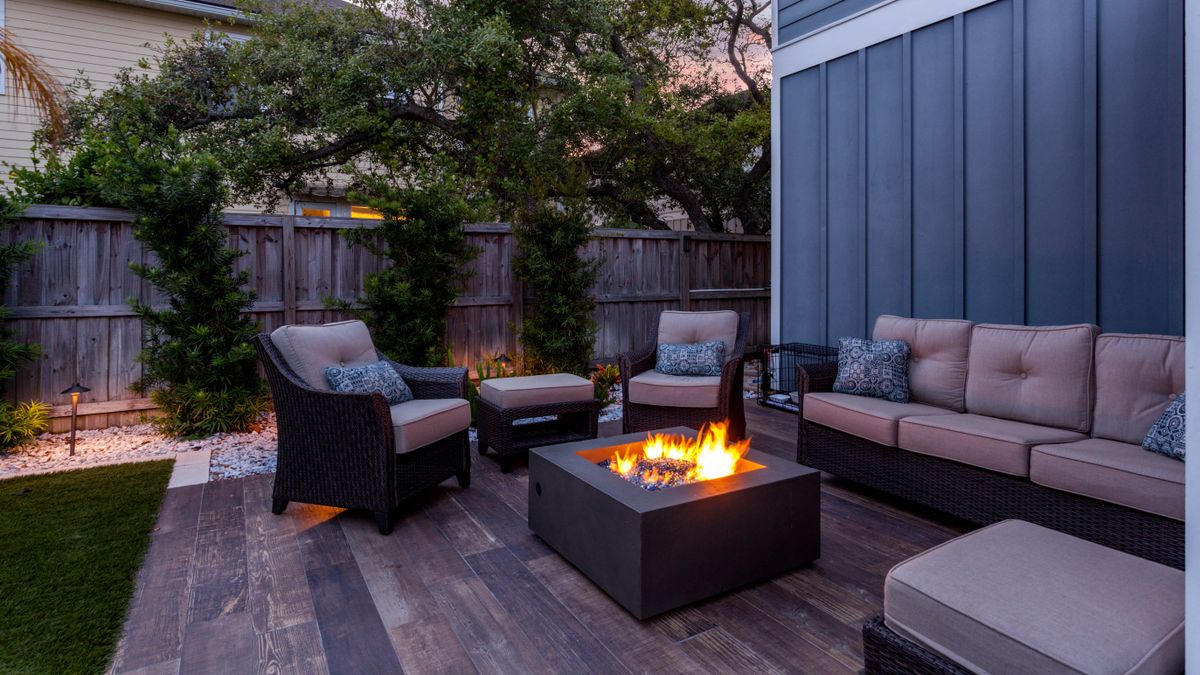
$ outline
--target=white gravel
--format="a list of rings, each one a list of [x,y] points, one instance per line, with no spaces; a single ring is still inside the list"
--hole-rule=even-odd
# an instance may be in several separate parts
[[[211,451],[209,480],[236,478],[249,475],[274,472],[276,467],[277,429],[274,414],[264,415],[257,430],[252,432],[218,434],[201,440],[175,440],[159,434],[150,423],[77,432],[76,456],[69,456],[69,434],[43,434],[31,442],[6,453],[0,451],[0,479],[106,465],[170,458],[178,453]],[[622,418],[619,401],[601,410],[600,421],[605,422]],[[473,444],[477,439],[473,427],[469,434]]]

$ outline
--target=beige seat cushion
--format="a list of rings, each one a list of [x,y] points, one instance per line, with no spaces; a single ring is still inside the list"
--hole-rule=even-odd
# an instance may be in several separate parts
[[[594,386],[591,381],[571,374],[561,373],[544,375],[488,379],[481,382],[479,391],[482,398],[502,409],[567,402],[592,400],[595,396]]]
[[[1103,334],[1096,339],[1096,397],[1094,409],[1093,436],[1140,445],[1147,432],[1169,404],[1184,391],[1185,369],[1185,338],[1151,335]]]
[[[1022,521],[1009,520],[960,537],[896,565],[885,579],[884,623],[898,634],[941,654],[975,672],[1070,674],[1181,673],[1184,666],[1184,572]]]
[[[899,422],[898,443],[900,448],[1017,476],[1028,476],[1030,453],[1032,446],[1049,443],[1064,443],[1087,439],[1082,433],[973,414],[955,414],[904,418]]]
[[[899,419],[917,415],[946,415],[955,413],[947,409],[918,403],[898,403],[876,398],[833,392],[808,393],[804,398],[804,419],[883,445],[893,447],[897,446],[897,429]]]
[[[1006,326],[980,324],[973,329],[966,389],[966,409],[972,413],[1089,433],[1093,398],[1093,358],[1096,327],[1088,324],[1051,327]]]
[[[658,328],[656,344],[687,344],[719,340],[724,343],[726,359],[734,356],[739,320],[738,313],[730,310],[708,311],[679,311],[669,310],[661,313]]]
[[[681,376],[669,375],[650,370],[631,378],[628,383],[629,401],[633,403],[661,406],[695,408],[712,408],[718,405],[721,378],[717,376]]]
[[[390,407],[390,411],[394,430],[396,452],[403,453],[410,452],[468,428],[471,422],[471,413],[468,401],[461,399],[416,399]]]
[[[283,325],[270,334],[272,342],[282,355],[287,364],[311,387],[325,392],[331,390],[324,372],[328,366],[354,366],[376,363],[379,359],[366,325],[361,321],[353,320],[320,325]]]
[[[1185,464],[1169,457],[1145,450],[1141,446],[1104,439],[1093,438],[1072,443],[1035,446],[1031,452],[1030,479],[1042,485],[1115,503],[1179,520],[1184,520]]]
[[[968,360],[973,323],[965,320],[929,320],[882,315],[877,318],[873,333],[873,340],[894,339],[902,340],[910,345],[911,351],[909,362],[909,386],[912,400],[960,412],[965,411],[965,391],[968,368]]]

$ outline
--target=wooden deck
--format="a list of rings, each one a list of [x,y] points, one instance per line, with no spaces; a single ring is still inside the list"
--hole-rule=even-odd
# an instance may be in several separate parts
[[[293,503],[282,517],[270,514],[270,475],[168,490],[115,662],[115,672],[175,673],[438,672],[855,672],[862,668],[860,626],[864,619],[881,611],[883,577],[893,564],[962,532],[958,524],[907,511],[832,479],[824,480],[822,498],[822,558],[811,567],[643,622],[635,620],[527,530],[525,519],[527,475],[523,468],[502,476],[493,460],[476,458],[473,487],[460,490],[452,479],[401,517],[392,536],[380,536],[370,515]],[[794,458],[796,417],[749,405],[747,412],[755,449]],[[605,435],[618,433],[617,424],[608,424]]]

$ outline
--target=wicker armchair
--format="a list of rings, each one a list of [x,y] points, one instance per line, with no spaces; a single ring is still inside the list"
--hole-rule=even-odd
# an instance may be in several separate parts
[[[729,438],[739,439],[745,436],[744,401],[742,391],[744,349],[750,314],[729,311],[707,312],[666,311],[661,314],[655,334],[644,348],[618,355],[617,360],[621,373],[622,388],[623,430],[628,433],[678,426],[697,428],[708,422],[730,420]],[[708,394],[692,396],[690,390],[701,389],[688,386],[672,387],[669,381],[653,384],[653,390],[634,380],[655,370],[658,343],[695,342],[723,338],[727,345],[726,360],[719,377],[714,406],[696,407],[691,401],[709,402]],[[703,378],[679,378],[680,384],[693,384],[685,380],[698,382]],[[661,397],[641,393],[657,390]],[[678,394],[672,395],[669,390],[678,389]],[[631,380],[634,390],[631,397]]]
[[[439,438],[429,438],[429,431],[404,433],[394,409],[436,399],[462,399],[465,405],[467,374],[464,368],[415,368],[387,361],[401,374],[417,400],[391,407],[380,393],[360,394],[322,390],[297,372],[271,336],[264,333],[255,337],[254,343],[266,373],[278,421],[278,461],[273,487],[272,513],[281,514],[290,500],[373,512],[381,535],[391,533],[394,509],[402,502],[455,475],[462,488],[470,484],[470,461],[467,423],[450,422],[462,428]],[[387,360],[370,346],[374,359]],[[345,326],[359,322],[344,322],[330,326]]]

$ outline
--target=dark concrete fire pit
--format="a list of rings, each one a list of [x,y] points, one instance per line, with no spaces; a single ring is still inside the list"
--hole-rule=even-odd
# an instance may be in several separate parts
[[[640,620],[792,569],[820,557],[819,471],[749,449],[733,475],[650,492],[597,464],[610,456],[615,447],[642,443],[645,432],[533,449],[529,456],[529,528]],[[696,431],[677,427],[663,431],[695,438]]]

